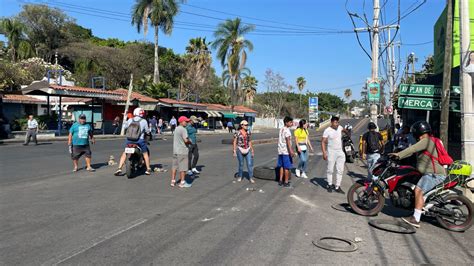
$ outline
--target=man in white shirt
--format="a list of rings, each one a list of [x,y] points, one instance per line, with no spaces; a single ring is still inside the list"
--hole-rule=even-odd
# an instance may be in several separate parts
[[[289,182],[290,172],[293,167],[292,163],[293,163],[292,159],[295,155],[292,149],[291,140],[291,133],[290,128],[293,123],[293,118],[287,116],[284,119],[284,127],[280,130],[278,144],[278,155],[277,168],[279,168],[279,185],[288,188],[292,188]]]
[[[333,116],[331,119],[331,125],[324,131],[322,139],[322,145],[323,159],[328,162],[327,169],[327,189],[330,193],[334,190],[339,193],[344,194],[344,192],[341,188],[342,177],[344,168],[345,160],[345,154],[343,150],[342,143],[342,132],[345,131],[342,126],[339,125],[339,117]],[[336,186],[333,185],[333,173],[335,164],[336,166]]]
[[[33,117],[33,115],[29,115],[27,123],[27,130],[25,142],[22,144],[25,145],[25,146],[29,144],[31,137],[33,137],[33,140],[36,146],[38,144],[37,139],[38,126],[38,122]]]

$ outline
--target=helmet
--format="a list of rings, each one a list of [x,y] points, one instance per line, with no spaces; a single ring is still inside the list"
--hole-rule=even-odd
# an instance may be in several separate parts
[[[138,107],[139,108],[135,108],[133,112],[133,114],[136,118],[137,116],[143,118],[145,116],[145,112],[142,108]]]
[[[419,122],[415,122],[411,127],[411,130],[410,130],[414,137],[417,139],[422,135],[426,133],[431,134],[432,131],[429,123],[425,121],[417,121]]]
[[[375,123],[371,122],[369,122],[368,127],[369,130],[374,129],[378,128],[377,127]]]

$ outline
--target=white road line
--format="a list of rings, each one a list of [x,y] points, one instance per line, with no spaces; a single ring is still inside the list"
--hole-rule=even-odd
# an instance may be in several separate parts
[[[109,233],[95,239],[91,244],[84,246],[60,256],[42,264],[43,265],[57,265],[70,259],[80,254],[85,252],[102,243],[129,230],[134,228],[146,222],[148,220],[143,218],[132,222],[129,224],[115,230]]]
[[[317,207],[316,205],[312,203],[307,200],[301,198],[293,194],[289,196],[292,198],[293,198],[298,201],[306,205],[314,208]]]

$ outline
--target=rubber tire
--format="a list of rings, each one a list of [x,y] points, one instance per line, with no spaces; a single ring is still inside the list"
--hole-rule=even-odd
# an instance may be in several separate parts
[[[360,215],[365,216],[376,216],[383,208],[385,204],[385,198],[383,194],[379,194],[379,198],[378,199],[379,201],[375,208],[374,208],[370,210],[364,210],[358,207],[354,201],[354,199],[353,195],[356,191],[359,188],[363,186],[362,184],[355,182],[350,188],[347,193],[347,200],[350,206],[354,212]]]
[[[396,233],[405,234],[409,234],[416,233],[416,228],[402,221],[397,220],[377,219],[372,219],[367,223],[372,226],[378,229],[389,232]],[[380,226],[384,224],[395,225],[405,229],[407,230],[393,230],[382,226]]]
[[[133,173],[134,173],[130,158],[128,156],[125,163],[126,175],[128,179],[133,178]]]
[[[467,230],[472,226],[473,220],[473,205],[471,201],[466,197],[462,195],[452,194],[445,196],[445,200],[450,200],[454,199],[462,202],[467,208],[469,212],[469,217],[464,226],[451,226],[447,223],[440,216],[436,216],[436,218],[439,224],[444,228],[451,231],[459,232],[463,232]]]
[[[277,170],[275,167],[269,166],[256,166],[258,167],[254,167],[254,172],[253,174],[255,178],[265,180],[276,181],[278,176],[277,175]]]
[[[346,162],[350,163],[354,163],[354,159],[353,155],[349,156],[346,156]]]
[[[221,143],[224,144],[233,144],[234,139],[222,139]]]
[[[335,252],[353,252],[357,250],[358,248],[357,244],[350,240],[341,238],[333,237],[325,237],[321,238],[317,241],[313,241],[313,245],[314,245],[322,249],[323,249]],[[323,240],[327,240],[326,239],[334,240],[338,240],[345,243],[349,244],[347,247],[343,248],[330,245],[323,242]]]

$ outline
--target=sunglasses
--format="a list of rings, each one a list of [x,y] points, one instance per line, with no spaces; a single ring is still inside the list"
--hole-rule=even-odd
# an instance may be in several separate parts
[[[248,126],[248,124],[242,124],[242,126]]]

